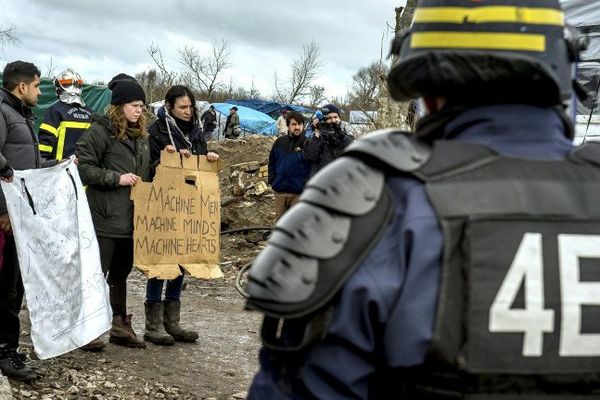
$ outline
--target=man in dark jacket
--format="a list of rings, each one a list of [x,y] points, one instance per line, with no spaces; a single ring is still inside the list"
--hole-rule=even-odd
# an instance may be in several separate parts
[[[275,208],[276,218],[279,219],[281,215],[297,202],[307,180],[310,169],[310,163],[304,159],[302,152],[305,140],[303,129],[304,117],[298,112],[292,111],[287,113],[286,118],[287,134],[278,138],[274,143],[270,152],[269,159],[269,174],[268,181],[275,192]]]
[[[368,136],[350,146],[345,154],[308,182],[300,201],[281,222],[248,273],[249,307],[264,312],[260,369],[249,392],[248,399],[567,399],[600,398],[600,319],[590,310],[600,305],[600,201],[600,144],[589,144],[573,149],[573,126],[564,109],[571,102],[573,61],[578,59],[581,42],[565,26],[559,1],[503,0],[503,12],[485,2],[445,0],[421,0],[411,29],[395,39],[391,50],[399,57],[387,76],[391,95],[399,102],[422,96],[429,114],[418,123],[415,139],[403,132],[386,130]]]
[[[214,131],[216,127],[216,119],[217,121],[216,113],[214,105],[211,105],[208,110],[203,113],[200,120],[203,125],[203,129],[204,135],[205,140],[209,140],[214,139],[212,136]]]
[[[232,139],[238,138],[241,133],[240,121],[238,113],[238,108],[235,106],[231,107],[229,116],[227,118],[224,130],[224,134],[225,138]]]
[[[323,121],[319,124],[319,128],[314,130],[313,135],[305,142],[304,151],[304,157],[312,163],[311,168],[310,176],[312,176],[323,167],[341,155],[344,149],[354,140],[353,136],[348,134],[340,119],[340,111],[338,107],[332,104],[326,104],[321,110],[323,117]]]
[[[0,91],[0,151],[16,170],[38,168],[42,166],[38,147],[37,135],[33,132],[34,118],[30,107],[36,106],[40,93],[40,70],[30,62],[16,61],[7,64],[3,73],[3,87]],[[6,200],[0,190],[0,228],[5,234],[5,242],[3,251],[3,264],[0,270],[0,369],[4,375],[21,380],[31,380],[36,378],[36,373],[26,361],[24,355],[18,352],[20,329],[19,315],[24,292],[14,238],[11,233],[11,222],[7,213]]]

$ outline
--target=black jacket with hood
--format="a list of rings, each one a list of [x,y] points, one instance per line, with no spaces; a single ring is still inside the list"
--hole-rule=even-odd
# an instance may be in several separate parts
[[[157,116],[158,118],[148,129],[150,144],[150,153],[152,166],[156,166],[160,160],[160,152],[168,145],[173,145],[177,151],[184,149],[188,150],[194,155],[206,155],[208,150],[206,141],[202,134],[202,130],[196,120],[190,133],[186,134],[178,127],[175,118],[168,114],[164,106],[158,110]]]
[[[128,238],[133,236],[133,203],[130,199],[131,186],[119,186],[119,177],[125,173],[134,173],[146,181],[150,181],[150,152],[148,138],[143,135],[138,138],[127,137],[126,141],[121,141],[115,138],[112,127],[107,117],[94,114],[92,118],[93,123],[77,143],[76,153],[79,163],[78,167],[83,184],[87,186],[87,196],[97,236],[117,238]]]

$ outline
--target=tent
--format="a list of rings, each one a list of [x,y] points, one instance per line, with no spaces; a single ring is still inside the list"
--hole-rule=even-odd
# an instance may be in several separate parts
[[[561,0],[562,6],[565,12],[567,22],[587,34],[589,41],[588,49],[582,53],[577,69],[577,80],[592,97],[586,104],[578,103],[577,108],[577,131],[578,141],[600,139],[600,111],[597,103],[600,85],[600,2],[587,0]],[[588,122],[592,122],[588,129]]]
[[[241,137],[252,134],[260,134],[268,136],[277,136],[276,121],[268,115],[262,112],[247,107],[236,105],[238,109],[238,113],[240,120],[240,126],[242,130]],[[234,104],[226,103],[214,103],[212,104],[217,112],[217,129],[220,139],[224,138],[224,127],[230,108],[234,106]]]
[[[103,114],[106,108],[110,103],[111,97],[111,91],[105,86],[98,85],[84,84],[83,91],[83,98],[87,105],[95,112]],[[33,108],[33,111],[36,118],[36,132],[43,120],[44,114],[47,109],[58,100],[52,78],[42,78],[40,88],[42,94],[39,97],[37,107]],[[2,79],[2,75],[0,72],[0,82]]]
[[[302,106],[287,104],[282,104],[277,102],[258,99],[241,100],[227,99],[226,102],[237,106],[242,106],[256,110],[264,113],[274,118],[277,118],[282,110],[292,110],[297,111],[304,114],[312,114],[313,110]]]

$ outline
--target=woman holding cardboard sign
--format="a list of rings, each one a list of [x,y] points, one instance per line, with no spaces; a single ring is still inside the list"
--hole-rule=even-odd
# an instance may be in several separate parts
[[[158,110],[158,119],[149,127],[151,155],[151,161],[154,166],[159,163],[161,149],[170,152],[179,152],[184,156],[188,157],[192,155],[206,155],[209,161],[216,161],[220,158],[216,153],[208,151],[207,144],[204,138],[198,116],[198,111],[193,93],[185,86],[175,85],[168,90],[165,97],[165,105]],[[175,341],[194,342],[198,337],[198,333],[194,331],[183,329],[180,325],[181,304],[180,299],[183,283],[183,270],[181,276],[166,282],[164,301],[162,299],[164,281],[154,278],[148,280],[147,286],[145,307],[146,313],[146,322],[144,339],[159,345],[171,345]]]
[[[125,74],[119,74],[112,79],[108,86],[112,91],[111,105],[106,116],[93,115],[92,124],[78,142],[76,151],[81,179],[87,187],[87,196],[99,244],[102,269],[108,280],[113,318],[109,342],[130,347],[146,348],[145,342],[137,337],[131,326],[131,314],[127,314],[126,305],[126,280],[133,267],[133,203],[130,199],[131,186],[135,185],[139,180],[150,181],[150,151],[144,113],[145,93],[135,79]]]

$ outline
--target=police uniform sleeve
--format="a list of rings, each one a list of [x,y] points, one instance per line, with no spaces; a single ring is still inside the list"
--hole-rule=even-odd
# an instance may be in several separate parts
[[[401,175],[402,184],[391,191],[389,184],[384,185],[383,173],[349,157],[341,157],[322,170],[310,181],[301,198],[301,203],[279,221],[267,247],[256,260],[250,272],[248,288],[251,298],[246,306],[264,311],[266,315],[261,332],[263,347],[261,354],[261,368],[253,383],[249,398],[294,398],[361,399],[374,398],[372,383],[375,373],[387,364],[384,346],[387,326],[393,310],[397,309],[405,283],[406,271],[427,269],[429,264],[415,247],[432,235],[429,230],[415,229],[409,223],[415,219],[406,212],[406,193],[416,191],[422,194],[414,203],[422,206],[426,201],[423,185],[418,179]],[[429,158],[429,149],[399,134],[384,132],[357,143],[350,152],[376,155],[378,160],[393,165],[399,171],[414,172]],[[437,222],[431,210],[427,226],[437,230]],[[277,230],[284,231],[292,238],[286,242]],[[419,242],[408,239],[418,234]],[[435,267],[439,257],[433,256]],[[421,330],[430,328],[425,322]]]
[[[45,113],[43,121],[39,129],[39,148],[42,158],[47,159],[56,159],[56,147],[58,139],[58,128],[61,122],[62,118],[60,113],[56,107],[50,107]]]
[[[294,357],[263,347],[260,357],[260,369],[250,388],[249,399],[272,398],[293,398],[354,399],[386,398],[373,393],[372,379],[377,372],[388,367],[400,356],[408,366],[425,355],[424,339],[430,335],[434,314],[425,310],[433,310],[437,299],[433,284],[438,281],[439,263],[442,237],[432,210],[423,211],[422,205],[427,202],[426,195],[415,180],[402,178],[393,190],[394,197],[400,200],[394,210],[394,215],[381,239],[345,284],[334,306],[333,314],[324,339],[303,353],[298,364],[293,363]],[[281,335],[287,335],[286,329],[297,328],[283,324]],[[413,206],[419,207],[420,212],[414,212]]]

